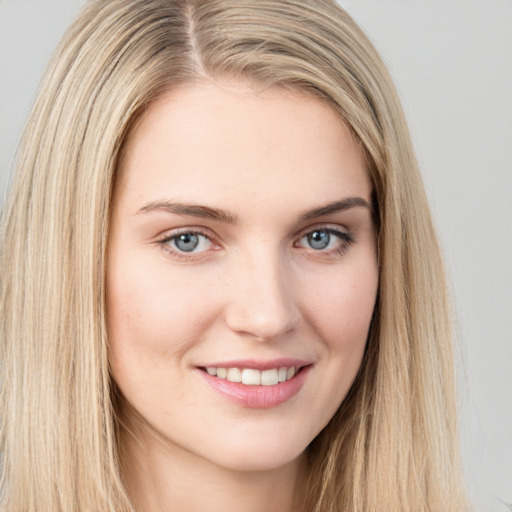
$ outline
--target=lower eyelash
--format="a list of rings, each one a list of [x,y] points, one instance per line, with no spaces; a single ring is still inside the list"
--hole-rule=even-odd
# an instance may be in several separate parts
[[[341,255],[353,244],[354,238],[349,234],[345,232],[334,230],[327,230],[328,233],[333,234],[339,238],[341,242],[339,247],[333,250],[334,252]]]
[[[350,246],[355,241],[353,236],[351,233],[327,226],[321,227],[322,226],[309,230],[302,234],[300,238],[302,238],[316,231],[322,231],[337,237],[340,241],[340,245],[334,249],[326,250],[317,250],[316,252],[320,253],[324,253],[325,255],[334,254],[343,254]]]
[[[176,258],[185,261],[194,259],[194,253],[187,253],[174,248],[168,244],[169,242],[184,234],[200,235],[212,241],[211,236],[199,229],[184,229],[175,232],[156,242],[161,246],[161,248],[171,254]],[[323,231],[339,238],[341,242],[338,248],[324,251],[327,254],[343,254],[355,241],[354,237],[351,233],[330,227],[318,227],[303,234],[300,238],[301,238],[316,231]]]
[[[162,239],[157,241],[161,248],[167,252],[171,254],[176,258],[184,261],[193,259],[196,253],[187,253],[174,248],[168,243],[182,235],[187,234],[203,236],[204,237],[211,241],[211,237],[200,229],[185,229],[180,231],[174,232],[170,235],[167,236]]]

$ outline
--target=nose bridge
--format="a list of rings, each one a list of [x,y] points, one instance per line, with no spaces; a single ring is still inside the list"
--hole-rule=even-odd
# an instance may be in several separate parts
[[[236,269],[230,277],[230,288],[229,301],[226,312],[226,321],[231,330],[264,341],[273,339],[293,329],[298,322],[299,314],[294,294],[293,285],[289,269],[286,264],[286,258],[277,250],[272,250],[260,246],[260,250],[247,252],[240,255],[237,262]]]

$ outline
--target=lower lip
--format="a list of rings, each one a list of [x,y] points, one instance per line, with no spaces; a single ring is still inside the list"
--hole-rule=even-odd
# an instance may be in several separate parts
[[[304,384],[308,374],[312,366],[310,365],[303,368],[290,380],[274,385],[266,386],[262,385],[256,386],[247,385],[240,383],[236,383],[210,375],[206,372],[202,370],[198,370],[201,375],[211,387],[232,401],[245,407],[252,408],[270,408],[281,404],[289,400],[299,392]]]

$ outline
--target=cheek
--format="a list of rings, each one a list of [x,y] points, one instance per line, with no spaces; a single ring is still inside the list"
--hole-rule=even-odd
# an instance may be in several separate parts
[[[198,288],[202,281],[156,269],[154,264],[148,264],[139,261],[137,265],[127,264],[114,266],[108,274],[107,285],[107,314],[110,349],[110,359],[113,375],[117,382],[135,380],[135,376],[145,379],[145,375],[156,375],[159,371],[166,372],[170,362],[181,364],[187,363],[183,358],[191,346],[215,315],[214,305],[208,294]]]
[[[346,396],[361,366],[376,299],[378,286],[378,272],[376,264],[365,266],[364,272],[336,272],[317,281],[316,294],[309,296],[308,304],[303,308],[309,312],[309,323],[315,331],[315,338],[321,341],[321,361],[323,376],[314,392],[317,403],[319,424],[323,428],[333,416]],[[313,436],[319,432],[312,431]]]
[[[364,354],[370,325],[374,310],[378,286],[378,270],[374,259],[369,257],[367,261],[358,261],[353,265],[334,268],[317,280],[316,294],[309,297],[308,309],[310,317],[310,324],[315,329],[316,337],[322,342],[325,373],[323,387],[327,410],[333,414],[350,388],[359,370]]]
[[[315,328],[320,337],[332,352],[347,351],[346,356],[352,350],[362,354],[365,345],[377,295],[378,281],[378,273],[377,268],[374,264],[363,266],[355,271],[345,270],[330,273],[316,280],[316,294],[308,296],[308,303],[305,308],[309,312],[310,322]]]

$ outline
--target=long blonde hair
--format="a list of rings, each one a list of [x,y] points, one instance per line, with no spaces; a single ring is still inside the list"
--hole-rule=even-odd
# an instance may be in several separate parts
[[[319,512],[392,512],[463,511],[465,504],[459,461],[449,306],[442,260],[404,117],[388,73],[370,42],[345,11],[331,0],[97,0],[88,4],[64,37],[47,71],[20,145],[17,171],[3,216],[0,271],[1,287],[1,410],[2,496],[4,510],[24,512],[132,511],[121,479],[113,387],[109,374],[104,291],[105,258],[111,195],[118,160],[124,142],[149,103],[171,87],[204,79],[233,78],[303,91],[324,99],[337,109],[365,153],[373,185],[377,214],[380,273],[379,295],[362,368],[346,400],[324,431],[307,448],[310,472],[305,510]]]

